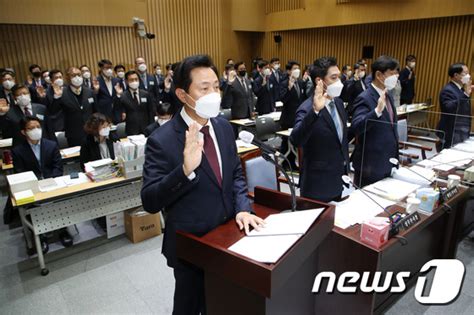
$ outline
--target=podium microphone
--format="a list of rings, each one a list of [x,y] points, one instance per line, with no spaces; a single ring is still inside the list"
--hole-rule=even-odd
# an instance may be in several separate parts
[[[260,140],[256,138],[253,134],[247,131],[244,130],[239,132],[239,139],[241,139],[244,143],[248,144],[252,144],[258,147],[263,151],[268,154],[273,154],[277,157],[283,156],[280,152],[273,148],[269,146]]]
[[[415,171],[410,168],[407,167],[403,168],[413,173],[429,182],[430,184],[436,179],[430,179]],[[400,164],[398,159],[394,158],[390,158],[389,161],[392,164],[396,166],[398,166]]]
[[[360,190],[363,194],[378,206],[387,214],[390,221],[390,225],[389,238],[397,234],[399,229],[395,222],[394,221],[391,214],[381,205],[367,193],[364,189],[357,186],[348,175],[344,175],[340,178],[342,178],[343,182],[347,184],[351,184],[356,188]]]

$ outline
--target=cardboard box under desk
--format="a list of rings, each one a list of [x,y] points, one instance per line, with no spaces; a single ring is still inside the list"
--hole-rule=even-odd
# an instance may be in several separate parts
[[[127,237],[131,242],[136,243],[140,242],[147,239],[160,235],[161,234],[160,213],[152,214],[146,212],[141,208],[130,210],[125,212],[124,218],[125,226],[125,230]]]

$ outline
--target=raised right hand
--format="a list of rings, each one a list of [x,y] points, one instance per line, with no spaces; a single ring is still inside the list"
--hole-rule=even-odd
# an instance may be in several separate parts
[[[39,97],[41,98],[45,98],[46,96],[46,92],[43,86],[37,86],[36,89],[36,91]]]
[[[321,111],[324,108],[327,97],[327,95],[324,91],[323,81],[319,80],[316,86],[315,93],[313,99],[313,110],[317,112]]]
[[[378,100],[377,106],[377,110],[380,114],[385,109],[386,105],[386,97],[387,89],[384,89]]]
[[[8,112],[10,108],[8,102],[7,103],[6,99],[2,98],[0,100],[0,113],[3,114],[4,114]]]
[[[53,83],[53,87],[54,95],[58,97],[61,97],[63,93],[63,88]]]
[[[183,165],[183,170],[185,175],[188,176],[201,164],[203,148],[204,143],[203,139],[199,139],[199,126],[194,122],[189,126],[189,130],[186,131],[186,135],[185,146],[183,153],[184,160]]]

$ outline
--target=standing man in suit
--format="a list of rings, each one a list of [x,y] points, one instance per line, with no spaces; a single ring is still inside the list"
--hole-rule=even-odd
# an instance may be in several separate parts
[[[145,59],[142,57],[137,57],[135,60],[135,69],[139,76],[140,82],[140,89],[145,90],[152,93],[153,95],[156,84],[155,79],[153,75],[147,73],[147,67]]]
[[[305,87],[306,89],[305,82],[300,78],[301,72],[300,65],[297,61],[291,60],[286,66],[287,74],[280,83],[280,98],[283,103],[283,107],[280,122],[283,129],[293,128],[295,121],[297,108],[306,100]]]
[[[271,75],[269,79],[269,82],[270,86],[273,96],[273,101],[275,102],[280,101],[280,89],[279,91],[280,82],[284,80],[284,75],[281,70],[280,58],[273,57],[270,61]]]
[[[397,114],[393,99],[388,92],[396,86],[398,78],[398,73],[397,69],[399,65],[398,61],[392,57],[383,55],[376,59],[372,66],[372,83],[368,86],[366,91],[362,92],[357,98],[354,105],[354,112],[351,127],[356,137],[356,143],[355,150],[353,154],[353,166],[355,170],[355,182],[360,187],[373,183],[391,175],[392,165],[388,159],[393,158],[398,159],[399,154],[398,143]]]
[[[54,114],[61,112],[63,113],[65,134],[69,147],[82,145],[85,138],[84,124],[92,113],[96,112],[97,103],[95,95],[93,91],[83,86],[82,83],[81,71],[75,67],[70,67],[67,71],[67,78],[70,83],[70,85],[62,87],[57,84],[53,84],[54,94],[53,100],[50,109],[51,113]]]
[[[258,66],[260,70],[259,74],[254,80],[252,84],[252,88],[254,93],[257,97],[256,110],[259,115],[267,114],[275,111],[274,90],[275,89],[279,90],[279,87],[270,82],[270,78],[272,74],[268,61],[263,60],[259,62]]]
[[[46,87],[46,83],[42,78],[41,74],[42,70],[40,66],[36,64],[32,64],[29,68],[29,73],[30,71],[31,78],[25,82],[25,86],[29,87],[31,97],[32,97],[33,102],[38,103],[40,102],[39,97],[37,91],[37,89],[43,89]]]
[[[139,88],[140,83],[138,74],[135,70],[131,70],[126,73],[125,77],[127,82],[128,89],[124,92],[118,85],[116,88],[117,97],[114,101],[114,111],[122,112],[122,120],[126,122],[126,131],[127,135],[132,135],[143,134],[146,127],[152,122],[153,122],[155,110],[154,100],[150,93],[144,90]]]
[[[118,113],[113,113],[113,99],[116,97],[115,86],[119,84],[119,79],[113,77],[113,66],[111,61],[107,59],[103,59],[99,61],[98,65],[100,69],[100,73],[96,80],[93,83],[93,90],[96,95],[97,99],[97,111],[103,114],[108,117],[115,122],[118,122],[120,118]]]
[[[310,71],[312,80],[316,85],[315,93],[308,98],[298,109],[296,116],[296,122],[290,137],[293,144],[303,149],[303,159],[301,183],[301,196],[328,202],[340,199],[343,187],[342,175],[347,174],[349,163],[347,129],[347,118],[342,101],[339,97],[343,87],[339,78],[340,74],[336,59],[332,57],[323,57],[314,61]]]
[[[401,86],[400,104],[412,104],[415,96],[415,72],[414,72],[416,61],[416,57],[413,55],[408,55],[406,58],[406,65],[404,69],[400,71],[399,79]]]
[[[164,102],[169,102],[171,105],[171,112],[173,115],[177,113],[181,110],[182,106],[181,102],[176,95],[175,91],[176,89],[173,78],[175,69],[178,67],[179,63],[172,64],[168,64],[166,67],[167,72],[166,76],[164,80],[164,88],[161,100]]]
[[[184,104],[182,109],[172,120],[150,136],[147,142],[143,172],[142,204],[146,211],[155,213],[163,209],[167,212],[165,233],[162,250],[169,266],[173,268],[176,282],[175,289],[173,315],[189,315],[206,314],[203,271],[195,266],[176,257],[176,231],[180,230],[201,236],[227,221],[235,218],[238,228],[248,231],[250,225],[258,229],[264,221],[250,213],[251,206],[247,197],[247,189],[236,147],[231,125],[224,119],[218,118],[220,102],[218,73],[210,58],[204,55],[195,55],[184,59],[176,71],[175,78],[177,96]]]
[[[2,84],[2,89],[0,89],[0,99],[5,99],[9,106],[13,106],[14,104],[14,99],[12,91],[13,85],[14,87],[16,83],[15,78],[15,74],[12,72],[7,70],[3,72],[2,72],[0,76],[0,80]]]
[[[226,108],[231,108],[231,113],[232,119],[240,119],[249,118],[253,110],[253,103],[254,95],[252,91],[252,86],[250,80],[246,76],[246,66],[244,62],[240,61],[234,65],[234,70],[236,75],[229,79],[226,89],[224,91],[224,96],[223,98],[228,100],[228,107]]]
[[[161,65],[159,64],[155,64],[154,67],[154,80],[156,84],[154,91],[154,96],[157,102],[162,100],[162,95],[164,88],[164,83],[165,77],[164,77],[162,72]]]
[[[121,64],[117,64],[114,68],[114,72],[116,77],[119,81],[120,86],[124,91],[127,87],[126,84],[125,75],[126,71],[125,66]]]
[[[79,67],[80,70],[83,78],[83,86],[89,88],[89,89],[93,89],[92,78],[91,72],[89,66],[84,64]]]
[[[466,64],[460,62],[450,65],[448,70],[448,74],[450,78],[450,82],[444,86],[440,93],[439,99],[442,113],[437,128],[443,132],[438,132],[438,137],[442,139],[441,146],[437,149],[448,148],[469,138],[471,127],[471,103],[470,99],[472,92],[472,79],[469,73],[469,70]]]
[[[363,63],[359,63],[354,66],[355,72],[354,77],[347,81],[346,90],[347,88],[347,98],[348,102],[347,111],[350,117],[352,116],[354,108],[354,104],[356,99],[361,93],[367,89],[368,84],[364,80],[366,76],[366,65]]]
[[[13,138],[13,142],[12,146],[14,147],[25,142],[25,138],[21,131],[20,124],[21,120],[27,117],[35,117],[40,121],[44,137],[49,138],[50,134],[48,127],[48,115],[46,106],[36,103],[32,103],[30,91],[25,85],[15,85],[12,90],[13,95],[15,100],[15,104],[10,106],[4,99],[0,99],[0,122],[3,138]]]
[[[348,64],[347,64],[342,67],[341,82],[344,84],[346,81],[351,79],[352,77],[352,67]]]

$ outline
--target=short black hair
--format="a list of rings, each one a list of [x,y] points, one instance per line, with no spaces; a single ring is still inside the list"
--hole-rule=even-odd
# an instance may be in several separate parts
[[[349,64],[345,64],[342,68],[342,71],[346,71],[348,68],[349,67],[351,66]]]
[[[232,60],[233,62],[233,59],[232,58],[228,58],[226,61],[226,64],[230,63],[228,62]]]
[[[301,66],[299,62],[295,60],[289,60],[285,67],[286,70],[291,70],[291,68],[295,65]]]
[[[136,75],[139,77],[138,72],[134,70],[130,70],[126,72],[125,75],[125,80],[128,80],[128,77],[135,74]]]
[[[79,68],[82,72],[82,68],[86,67],[87,68],[90,70],[90,67],[88,65],[84,64],[79,67]]]
[[[156,112],[159,116],[163,116],[169,114],[171,114],[171,104],[167,102],[161,102],[161,101],[157,104],[156,108]]]
[[[413,55],[411,54],[407,56],[406,57],[405,61],[408,62],[410,62],[416,60],[416,57]]]
[[[243,64],[246,64],[242,61],[240,61],[234,64],[234,69],[237,70],[238,70],[238,67]]]
[[[257,66],[260,68],[261,68],[269,64],[270,63],[266,60],[262,60],[264,59],[260,60],[257,62]]]
[[[0,74],[0,78],[4,78],[7,75],[11,75],[14,79],[15,77],[15,73],[11,71],[7,70],[4,71]]]
[[[171,63],[167,63],[169,64],[166,64],[165,68],[167,71],[171,69],[172,71],[172,68],[173,64]]]
[[[213,70],[217,77],[219,77],[217,69],[213,63],[212,59],[207,55],[193,55],[186,58],[182,60],[180,64],[174,73],[174,82],[177,88],[180,88],[187,92],[192,82],[191,73],[192,70],[198,68],[210,68]]]
[[[400,67],[399,66],[399,61],[390,56],[384,55],[382,55],[376,59],[372,65],[372,76],[375,80],[376,74],[377,70],[378,71],[382,73],[386,72],[388,70],[395,70]]]
[[[234,65],[232,64],[226,64],[225,67],[225,71],[230,71],[228,70],[234,69]]]
[[[448,73],[449,77],[453,78],[456,73],[458,74],[462,73],[463,69],[463,66],[466,66],[466,64],[462,62],[457,62],[449,66]]]
[[[153,66],[154,69],[156,69],[156,67],[160,67],[161,69],[161,64],[159,63],[155,63]]]
[[[51,79],[52,79],[55,74],[59,73],[63,74],[63,72],[61,70],[57,69],[52,69],[51,71],[50,69],[49,75]]]
[[[39,68],[41,72],[41,68],[40,66],[36,64],[33,64],[29,66],[29,72],[32,73],[32,70],[36,68]]]
[[[117,64],[114,68],[114,72],[117,72],[119,68],[120,69],[123,69],[125,72],[125,68],[126,69],[124,65],[121,64]]]
[[[44,75],[46,73],[50,74],[48,73],[50,72],[47,68],[45,71],[44,69],[41,73],[41,75]]]
[[[103,59],[98,62],[98,66],[101,68],[105,66],[106,65],[110,65],[111,67],[112,63],[110,60],[106,59]]]
[[[16,96],[16,92],[20,90],[21,89],[26,89],[30,94],[29,88],[26,86],[22,84],[17,84],[12,87],[12,92],[14,96]]]
[[[41,122],[39,118],[32,116],[26,116],[20,120],[20,126],[21,130],[26,130],[26,126],[27,126],[29,122],[33,121],[37,121],[41,126]]]
[[[270,63],[277,62],[275,61],[280,61],[280,59],[276,57],[272,57],[274,58],[271,58]]]
[[[328,72],[328,69],[333,66],[337,66],[337,59],[334,57],[322,57],[315,60],[314,61],[312,66],[310,70],[310,76],[314,83],[316,78],[324,79]]]

